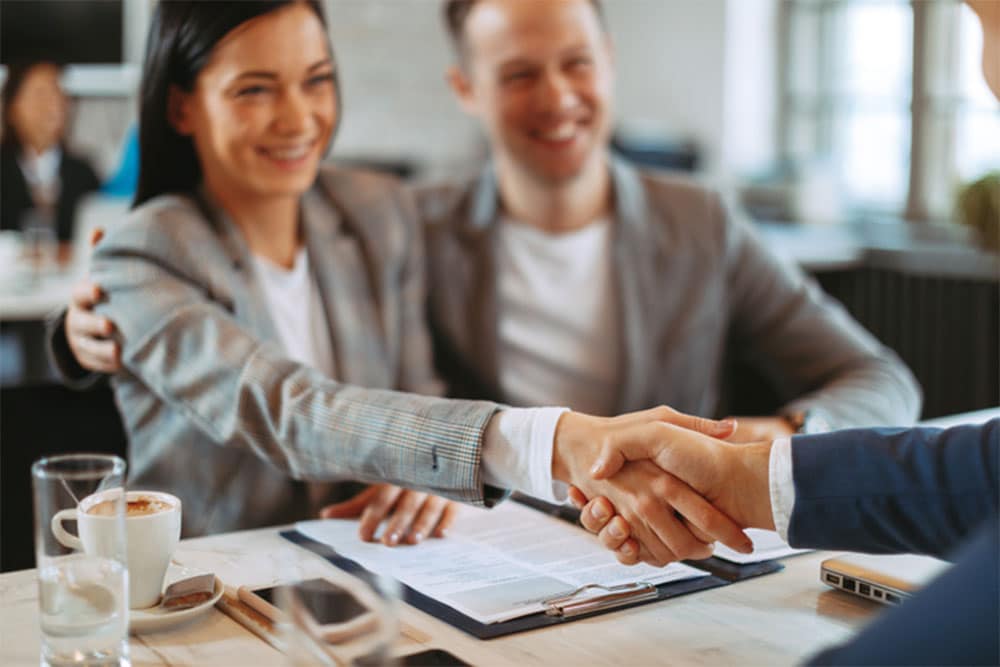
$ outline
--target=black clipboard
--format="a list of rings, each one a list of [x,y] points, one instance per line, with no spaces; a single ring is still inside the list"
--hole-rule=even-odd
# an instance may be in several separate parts
[[[638,584],[606,590],[606,595],[575,603],[572,595],[549,600],[550,610],[498,623],[484,624],[404,584],[400,584],[404,601],[479,639],[488,639],[569,622],[619,609],[637,606],[694,592],[729,585],[725,579],[711,575],[695,579],[666,583],[655,586]],[[356,562],[340,555],[327,545],[312,539],[295,530],[280,532],[282,537],[321,556],[336,567],[364,579],[373,576]]]
[[[768,560],[745,564],[740,564],[713,556],[707,559],[682,561],[688,565],[705,571],[728,582],[736,582],[784,570],[784,565],[778,560]],[[529,496],[515,492],[511,499],[551,516],[579,526],[580,511],[568,505],[557,505]]]

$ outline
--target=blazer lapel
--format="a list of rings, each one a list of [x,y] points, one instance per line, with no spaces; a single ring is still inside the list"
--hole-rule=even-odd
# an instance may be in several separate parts
[[[266,300],[254,275],[251,252],[239,229],[220,206],[216,204],[204,188],[200,188],[196,200],[208,219],[214,225],[231,262],[229,269],[236,279],[227,281],[229,295],[232,299],[232,307],[236,318],[247,325],[251,331],[265,342],[280,344],[280,340],[266,304]]]
[[[314,187],[302,197],[301,217],[311,267],[324,307],[334,353],[337,377],[341,381],[368,387],[391,387],[393,383],[380,310],[378,285],[372,283],[379,278],[373,274],[364,254],[363,235],[343,213],[350,205],[339,210],[331,203],[331,199]],[[350,199],[350,193],[337,192],[337,199]]]
[[[653,343],[654,338],[652,309],[659,299],[652,244],[647,233],[650,224],[648,207],[643,186],[636,171],[619,159],[612,157],[611,166],[616,220],[613,257],[619,300],[620,341],[623,357],[618,408],[619,413],[650,407],[646,405],[649,383],[649,375],[654,359]]]
[[[498,365],[499,361],[498,314],[495,252],[496,222],[499,211],[498,189],[492,167],[488,164],[482,171],[469,204],[471,208],[468,222],[461,230],[460,236],[467,249],[466,257],[471,258],[472,265],[468,274],[475,277],[466,296],[465,311],[468,315],[469,330],[473,336],[475,353],[483,381],[493,396],[501,396]]]

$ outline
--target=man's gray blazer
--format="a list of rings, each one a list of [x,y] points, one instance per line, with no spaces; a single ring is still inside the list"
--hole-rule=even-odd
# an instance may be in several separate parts
[[[773,379],[786,402],[783,414],[818,408],[832,427],[911,424],[919,414],[921,395],[913,376],[895,355],[879,343],[797,269],[768,252],[750,226],[734,217],[717,193],[685,178],[639,171],[614,158],[610,165],[614,194],[614,264],[619,298],[622,382],[617,398],[617,413],[664,404],[685,412],[712,417],[719,408],[727,344]],[[494,175],[489,167],[475,180],[418,187],[415,193],[427,235],[429,310],[439,371],[450,384],[452,395],[508,402],[498,383],[497,299],[494,260],[494,238],[500,206]]]
[[[172,491],[182,499],[185,536],[277,524],[307,517],[324,498],[324,489],[296,484],[291,478],[318,482],[344,478],[401,483],[469,503],[485,503],[480,463],[482,435],[497,406],[488,402],[456,401],[396,392],[440,393],[433,371],[424,311],[423,249],[410,198],[386,178],[325,168],[301,204],[302,225],[312,269],[325,307],[339,382],[286,358],[253,273],[248,249],[234,224],[202,196],[162,196],[139,207],[96,247],[91,276],[108,297],[96,310],[116,323],[125,369],[113,378],[114,393],[129,436],[130,487]]]

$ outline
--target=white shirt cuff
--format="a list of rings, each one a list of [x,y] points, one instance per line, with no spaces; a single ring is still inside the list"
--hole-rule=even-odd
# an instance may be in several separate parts
[[[795,493],[791,452],[791,438],[786,437],[774,440],[771,448],[769,462],[769,490],[775,529],[784,541],[788,542],[788,532],[790,520],[795,501]]]
[[[497,429],[488,429],[483,448],[483,471],[485,484],[520,491],[552,503],[563,503],[568,497],[568,485],[552,480],[552,453],[555,431],[559,419],[568,408],[507,408],[497,415]]]

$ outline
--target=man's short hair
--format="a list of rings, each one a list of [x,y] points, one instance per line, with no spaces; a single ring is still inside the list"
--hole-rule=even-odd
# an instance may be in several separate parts
[[[460,58],[464,57],[466,53],[466,45],[464,39],[465,26],[467,22],[468,16],[478,0],[445,0],[443,7],[444,20],[453,45]],[[606,21],[601,0],[589,0],[598,18],[600,24],[603,29],[607,30]]]

